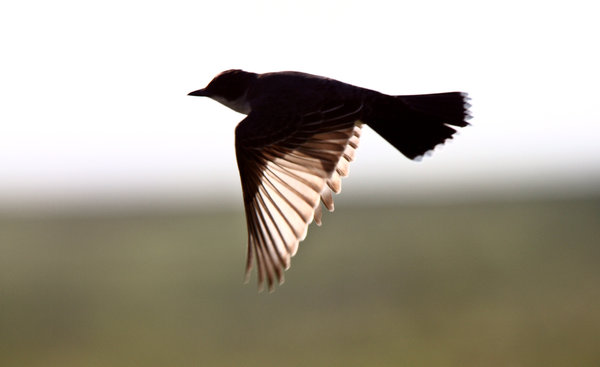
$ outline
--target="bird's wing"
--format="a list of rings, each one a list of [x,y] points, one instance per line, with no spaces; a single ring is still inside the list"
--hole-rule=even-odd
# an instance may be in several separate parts
[[[259,288],[261,289],[266,278],[269,289],[273,289],[275,278],[281,284],[284,279],[284,271],[290,266],[290,258],[296,253],[299,242],[305,238],[308,226],[313,219],[320,225],[321,215],[320,199],[328,210],[333,211],[332,191],[338,193],[341,189],[341,177],[348,175],[348,164],[353,160],[360,136],[361,123],[359,119],[363,108],[363,104],[357,101],[322,107],[317,111],[299,115],[295,121],[272,121],[270,117],[252,113],[236,127],[236,153],[242,186],[248,233],[248,245],[246,275],[247,280],[255,260],[257,267]]]

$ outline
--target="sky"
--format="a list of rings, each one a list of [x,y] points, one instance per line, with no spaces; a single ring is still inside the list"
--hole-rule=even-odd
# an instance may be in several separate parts
[[[370,129],[365,129],[350,177],[344,181],[344,191],[356,197],[383,196],[434,196],[441,193],[459,193],[465,197],[491,188],[535,191],[554,188],[572,191],[594,189],[600,182],[600,49],[597,45],[600,29],[593,1],[508,1],[491,3],[480,1],[271,1],[169,1],[92,1],[6,1],[0,7],[0,204],[5,207],[82,202],[121,202],[129,200],[206,201],[217,198],[237,202],[241,197],[233,144],[235,125],[244,117],[209,99],[190,97],[186,93],[204,87],[217,73],[234,67],[256,72],[295,70],[322,75],[390,94],[410,94],[455,91],[467,91],[472,99],[473,124],[421,162],[410,162]]]

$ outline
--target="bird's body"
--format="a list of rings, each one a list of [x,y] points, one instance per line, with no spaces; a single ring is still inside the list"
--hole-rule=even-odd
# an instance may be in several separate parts
[[[457,92],[410,96],[391,96],[331,79],[298,72],[282,72],[258,74],[237,70],[230,70],[217,75],[206,88],[190,93],[197,96],[207,96],[238,112],[249,115],[236,127],[236,154],[242,185],[248,230],[247,274],[255,259],[258,265],[259,285],[266,279],[271,290],[276,279],[283,282],[283,271],[287,269],[300,241],[304,239],[309,223],[314,219],[319,225],[321,221],[320,200],[331,212],[333,208],[332,191],[338,193],[341,189],[341,177],[346,176],[358,144],[362,124],[366,123],[409,158],[413,159],[424,154],[451,137],[456,130],[448,125],[467,126],[468,113],[465,94]]]

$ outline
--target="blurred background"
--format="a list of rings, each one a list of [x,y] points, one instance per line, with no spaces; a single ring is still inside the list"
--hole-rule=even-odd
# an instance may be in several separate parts
[[[166,365],[259,366],[285,363],[316,366],[600,365],[600,118],[598,99],[600,52],[595,46],[600,30],[591,1],[490,3],[463,1],[363,2],[174,1],[170,2],[106,1],[96,4],[72,1],[6,3],[0,6],[0,133],[0,366],[162,366]],[[473,124],[421,162],[411,162],[366,127],[356,159],[336,201],[336,213],[325,215],[323,227],[311,226],[282,287],[271,294],[256,293],[255,278],[243,285],[246,231],[234,149],[234,127],[244,117],[210,100],[185,96],[188,92],[204,87],[216,74],[232,67],[257,72],[296,70],[327,76],[390,94],[413,94],[460,90],[472,97]]]

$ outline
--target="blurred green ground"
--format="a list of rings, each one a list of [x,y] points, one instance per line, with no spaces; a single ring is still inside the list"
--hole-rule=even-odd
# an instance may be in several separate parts
[[[495,202],[448,205],[361,207],[337,202],[336,213],[324,216],[324,227],[312,226],[288,272],[286,283],[272,294],[256,292],[255,274],[250,284],[242,285],[245,250],[245,223],[241,212],[175,212],[136,214],[93,214],[0,219],[0,366],[362,366],[600,366],[600,197],[574,200]]]

